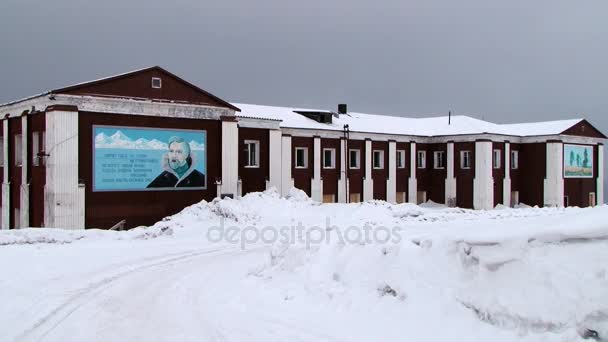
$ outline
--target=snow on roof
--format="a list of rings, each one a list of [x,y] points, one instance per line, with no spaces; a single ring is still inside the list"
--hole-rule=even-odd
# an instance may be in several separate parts
[[[324,112],[322,113],[332,112],[326,110],[306,109],[233,103],[242,110],[236,116],[241,117],[280,120],[282,128],[292,128],[330,130],[343,130],[344,125],[348,124],[351,131],[356,132],[420,136],[435,136],[481,134],[485,133],[519,136],[558,135],[583,119],[551,121],[534,123],[526,123],[502,125],[489,122],[467,116],[459,115],[452,116],[450,124],[448,124],[448,116],[424,118],[415,118],[359,113],[352,112],[334,117],[331,123],[321,123],[297,113],[295,111]]]
[[[511,133],[511,135],[529,136],[550,135],[560,134],[583,120],[584,119],[570,119],[564,120],[538,122],[529,123],[507,124],[501,125],[502,128]]]

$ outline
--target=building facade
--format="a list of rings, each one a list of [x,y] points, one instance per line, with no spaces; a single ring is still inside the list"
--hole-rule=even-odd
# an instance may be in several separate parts
[[[151,224],[194,203],[224,196],[236,197],[274,187],[285,197],[294,186],[320,202],[354,202],[382,200],[394,203],[419,203],[430,201],[463,208],[490,209],[497,205],[586,206],[603,204],[603,143],[606,137],[584,119],[566,120],[525,124],[499,125],[464,116],[419,119],[355,113],[340,105],[338,111],[317,110],[228,103],[157,66],[108,78],[59,89],[2,105],[0,174],[2,185],[0,218],[2,229],[26,227],[107,228],[120,224],[130,227]]]

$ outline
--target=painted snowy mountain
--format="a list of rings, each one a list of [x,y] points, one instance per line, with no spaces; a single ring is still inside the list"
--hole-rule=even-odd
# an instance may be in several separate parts
[[[129,137],[121,131],[119,130],[112,135],[108,135],[102,132],[95,136],[95,148],[107,148],[128,149],[151,150],[167,150],[168,147],[167,143],[154,139],[149,140],[144,138],[141,138],[134,140]],[[204,145],[193,140],[189,143],[191,150],[199,150],[204,151]]]

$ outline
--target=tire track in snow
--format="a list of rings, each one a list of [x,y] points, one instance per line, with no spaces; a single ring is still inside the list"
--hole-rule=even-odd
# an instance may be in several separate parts
[[[137,264],[128,269],[96,281],[81,289],[67,299],[67,300],[40,319],[28,329],[21,333],[16,339],[18,341],[41,340],[51,332],[80,307],[86,303],[89,295],[109,285],[118,280],[146,270],[167,265],[174,263],[183,262],[198,256],[212,254],[226,249],[224,248],[217,248],[206,250],[167,254],[157,257],[145,258],[144,261],[151,261],[151,263]],[[46,330],[43,328],[49,326]],[[42,332],[41,334],[36,334]]]

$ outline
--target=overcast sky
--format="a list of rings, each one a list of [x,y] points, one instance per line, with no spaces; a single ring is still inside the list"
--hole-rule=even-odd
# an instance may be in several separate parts
[[[451,111],[500,123],[586,117],[601,130],[608,133],[608,1],[516,0],[501,1],[483,0],[387,0],[381,1],[331,0],[225,0],[121,1],[56,0],[50,1],[0,0],[0,103],[53,88],[153,65],[160,65],[224,99],[250,103],[335,109],[337,103],[347,102],[351,111],[410,116],[440,115]]]

